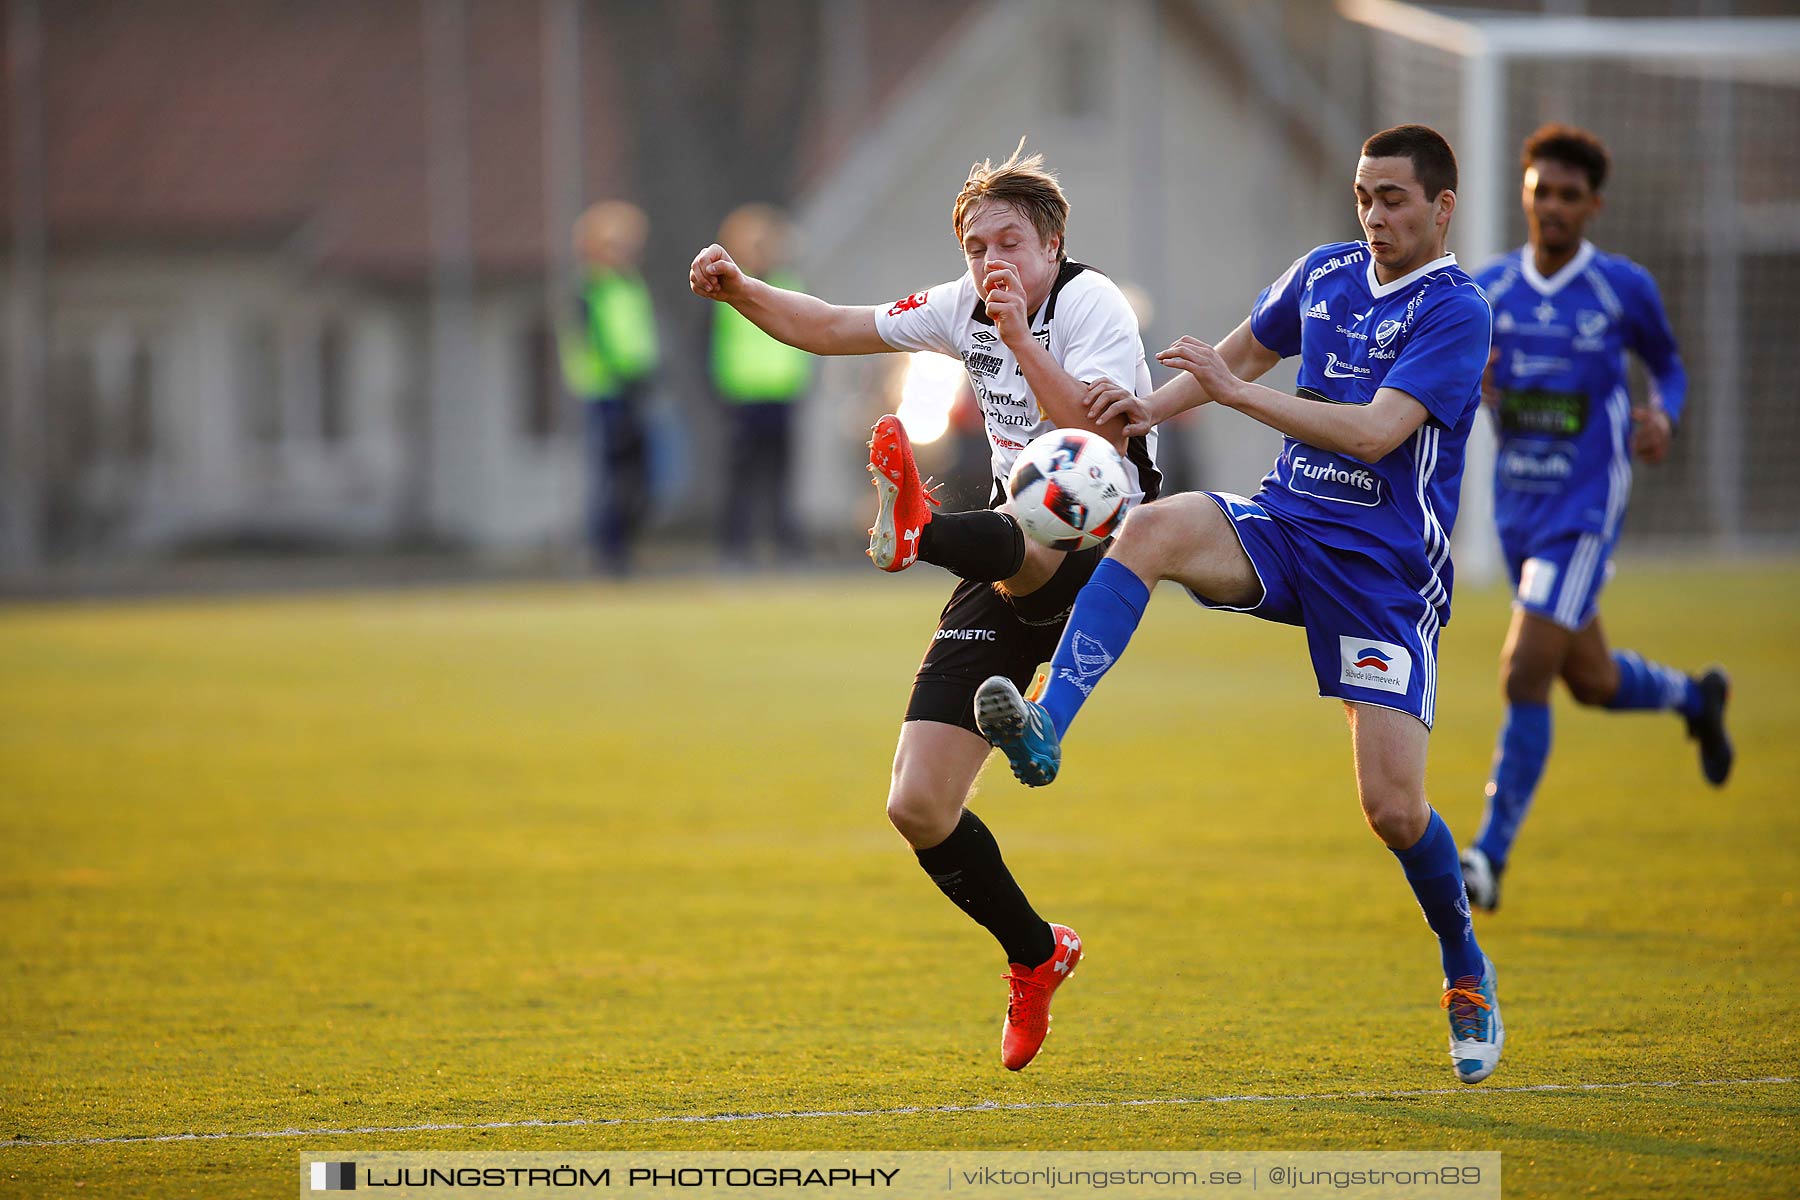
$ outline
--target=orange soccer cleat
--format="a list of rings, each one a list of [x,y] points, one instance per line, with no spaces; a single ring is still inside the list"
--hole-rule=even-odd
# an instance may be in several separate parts
[[[1002,1058],[1007,1070],[1020,1071],[1033,1060],[1049,1031],[1051,998],[1056,989],[1072,974],[1082,958],[1082,944],[1078,935],[1067,926],[1051,924],[1055,949],[1049,960],[1034,969],[1015,962],[1006,978],[1010,986],[1010,998],[1003,1031]]]
[[[869,556],[880,569],[891,572],[902,570],[917,560],[922,529],[931,520],[931,508],[938,504],[929,481],[921,482],[906,432],[897,416],[884,414],[873,427],[868,469],[878,493],[879,507],[875,523],[870,529]]]

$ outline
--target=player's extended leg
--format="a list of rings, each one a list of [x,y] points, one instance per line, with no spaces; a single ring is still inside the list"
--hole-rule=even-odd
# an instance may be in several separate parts
[[[1028,594],[1052,577],[1064,556],[1028,541],[1011,515],[996,509],[942,514],[933,510],[937,504],[930,485],[919,476],[908,437],[897,415],[882,416],[871,431],[869,473],[878,495],[878,511],[870,530],[869,557],[882,571],[897,572],[917,561],[929,562],[973,582],[1003,583],[1014,594]]]
[[[991,749],[981,737],[961,727],[934,721],[915,720],[904,723],[896,751],[887,808],[889,819],[914,850],[920,865],[944,894],[999,941],[1009,960],[1011,995],[1003,1033],[1002,1058],[1008,1069],[1021,1070],[1035,1055],[1048,1031],[1050,996],[1081,959],[1081,942],[1070,928],[1045,922],[1034,910],[1007,867],[992,833],[964,803]]]
[[[1409,713],[1369,704],[1346,703],[1359,799],[1367,823],[1400,862],[1429,925],[1439,941],[1445,981],[1441,1003],[1450,1013],[1450,1052],[1458,1079],[1471,1084],[1486,1078],[1497,1065],[1505,1035],[1495,992],[1495,970],[1476,943],[1453,836],[1442,818],[1428,804],[1423,791],[1429,730]]]
[[[1583,705],[1603,707],[1613,711],[1675,711],[1686,720],[1689,736],[1699,743],[1703,776],[1717,787],[1728,779],[1735,753],[1724,725],[1724,710],[1729,694],[1729,679],[1720,668],[1712,668],[1696,678],[1627,650],[1610,651],[1598,615],[1573,639],[1561,673],[1573,697]]]
[[[1501,876],[1509,860],[1511,848],[1543,774],[1552,741],[1550,691],[1569,654],[1574,634],[1549,620],[1517,606],[1513,614],[1501,657],[1500,676],[1507,707],[1487,787],[1483,823],[1474,843],[1461,859],[1471,903],[1491,912],[1499,905]]]
[[[1185,493],[1142,506],[1129,515],[1112,550],[1080,592],[1053,657],[1048,684],[1038,702],[1023,699],[1009,680],[997,677],[984,683],[977,695],[977,721],[988,740],[1006,753],[1017,777],[1032,787],[1052,782],[1060,765],[1060,740],[1099,680],[1123,653],[1142,616],[1154,584],[1168,578],[1225,605],[1246,605],[1256,602],[1263,585],[1219,504],[1205,494]]]

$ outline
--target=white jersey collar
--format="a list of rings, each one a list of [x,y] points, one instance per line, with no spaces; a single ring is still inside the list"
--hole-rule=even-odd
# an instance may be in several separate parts
[[[1596,252],[1591,242],[1584,239],[1574,257],[1551,277],[1545,278],[1535,266],[1535,256],[1529,244],[1520,251],[1522,275],[1529,285],[1541,295],[1550,296],[1558,292],[1587,268]]]
[[[1410,285],[1430,272],[1455,264],[1456,260],[1454,253],[1448,253],[1391,282],[1384,284],[1379,283],[1376,274],[1374,253],[1370,247],[1366,271],[1368,287],[1375,298],[1384,298]]]

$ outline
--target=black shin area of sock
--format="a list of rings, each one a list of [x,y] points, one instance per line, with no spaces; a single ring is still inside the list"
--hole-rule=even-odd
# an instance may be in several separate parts
[[[949,899],[997,938],[1009,961],[1035,967],[1048,960],[1055,951],[1055,942],[1048,923],[1038,916],[1007,869],[994,836],[973,813],[965,810],[954,832],[937,846],[915,851],[921,866]]]
[[[924,526],[919,541],[919,558],[969,580],[979,582],[998,582],[1015,576],[1024,564],[1026,550],[1024,534],[1012,516],[995,510],[979,510],[967,512],[935,514]]]

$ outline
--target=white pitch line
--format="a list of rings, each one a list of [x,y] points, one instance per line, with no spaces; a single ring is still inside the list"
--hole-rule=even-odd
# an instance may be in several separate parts
[[[1474,1098],[1495,1094],[1557,1093],[1725,1086],[1800,1084],[1800,1077],[1760,1077],[1756,1078],[1526,1085],[1511,1087],[1464,1086],[1456,1088],[1273,1095],[1253,1094],[1111,1100],[1003,1103],[991,1101],[973,1105],[909,1106],[883,1109],[817,1110],[655,1116],[634,1118],[586,1118],[299,1129],[55,1140],[16,1138],[0,1142],[0,1149],[263,1139],[506,1129],[607,1127],[667,1124],[716,1124],[757,1121],[872,1117],[1246,1103],[1324,1102],[1363,1099],[1385,1100],[1458,1095]]]

